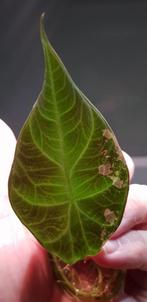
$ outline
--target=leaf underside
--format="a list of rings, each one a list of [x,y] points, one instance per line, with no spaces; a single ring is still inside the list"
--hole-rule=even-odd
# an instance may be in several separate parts
[[[98,111],[75,85],[60,59],[48,41],[44,28],[42,15],[41,22],[41,40],[44,52],[45,68],[43,87],[37,100],[30,114],[19,135],[14,160],[9,179],[9,195],[12,206],[19,218],[29,229],[46,249],[51,253],[59,257],[66,263],[73,263],[89,255],[95,255],[100,249],[103,243],[118,226],[122,217],[128,191],[128,171],[122,153],[115,137],[110,127]]]

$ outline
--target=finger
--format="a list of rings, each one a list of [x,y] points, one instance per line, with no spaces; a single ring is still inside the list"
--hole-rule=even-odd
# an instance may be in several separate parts
[[[130,180],[131,180],[134,174],[135,166],[133,161],[131,157],[124,151],[123,152],[123,153],[126,163],[128,167],[129,172],[129,176]]]
[[[142,185],[132,184],[130,186],[127,203],[126,206],[122,220],[121,224],[111,238],[115,239],[123,234],[134,228],[139,229],[147,229],[147,187],[146,185]]]
[[[119,301],[120,302],[138,302],[136,299],[131,296],[124,295]]]
[[[0,195],[1,197],[8,194],[8,188],[7,190],[8,184],[8,178],[14,155],[15,146],[16,144],[16,140],[12,131],[0,118]]]
[[[145,241],[145,247],[147,244],[146,238],[147,234],[146,228],[147,230],[147,186],[143,185],[131,185],[130,187],[128,199],[126,207],[122,221],[119,227],[116,232],[112,235],[110,240],[105,244],[101,253],[95,257],[95,261],[104,261],[104,264],[110,265],[121,265],[125,260],[124,258],[128,259],[129,263],[133,263],[133,266],[136,262],[135,257],[143,252],[143,257],[138,257],[144,259],[144,255],[145,251],[143,246],[142,246]],[[110,252],[109,254],[108,251],[112,245],[116,247],[117,246],[118,253],[115,254],[115,261],[112,261],[114,253]],[[121,259],[122,263],[119,263]],[[147,249],[146,254],[147,256]],[[140,244],[137,243],[140,242]]]
[[[121,269],[137,269],[146,270],[147,272],[147,232],[145,231],[135,230],[131,230],[131,231],[115,240],[110,240],[105,244],[101,253],[95,257],[95,261],[103,266]]]
[[[12,131],[5,122],[3,122],[0,118],[0,247],[6,246],[18,241],[23,238],[26,237],[26,233],[31,239],[35,240],[34,238],[26,229],[21,223],[17,217],[14,213],[10,205],[8,197],[8,179],[13,159],[16,144],[16,140],[14,135]]]

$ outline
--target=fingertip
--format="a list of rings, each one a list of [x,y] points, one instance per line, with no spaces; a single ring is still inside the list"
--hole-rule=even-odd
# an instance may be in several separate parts
[[[117,252],[118,246],[118,241],[116,240],[108,240],[104,245],[102,248],[102,249],[96,256],[92,257],[95,262],[99,265],[103,267],[110,268],[118,268],[118,264],[115,258],[115,253]]]
[[[124,151],[123,150],[123,154],[129,171],[129,176],[130,180],[131,180],[134,174],[135,166],[135,165],[132,158]]]

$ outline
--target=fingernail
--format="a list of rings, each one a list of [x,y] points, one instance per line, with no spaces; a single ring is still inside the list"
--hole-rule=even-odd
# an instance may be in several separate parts
[[[117,240],[111,240],[107,241],[103,247],[103,250],[105,254],[108,254],[116,252],[116,249],[117,251],[119,247],[118,242]]]

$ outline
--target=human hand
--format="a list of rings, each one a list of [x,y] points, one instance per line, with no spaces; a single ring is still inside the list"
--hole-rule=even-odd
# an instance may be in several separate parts
[[[128,198],[125,210],[122,221],[119,227],[116,231],[111,237],[111,240],[107,241],[102,250],[94,259],[98,264],[106,267],[110,267],[116,269],[121,269],[126,271],[125,288],[125,292],[122,298],[120,298],[119,302],[147,302],[147,186],[145,185],[132,184],[130,186]],[[131,176],[133,173],[133,167],[131,163],[127,161],[130,159],[125,156],[128,164]]]

